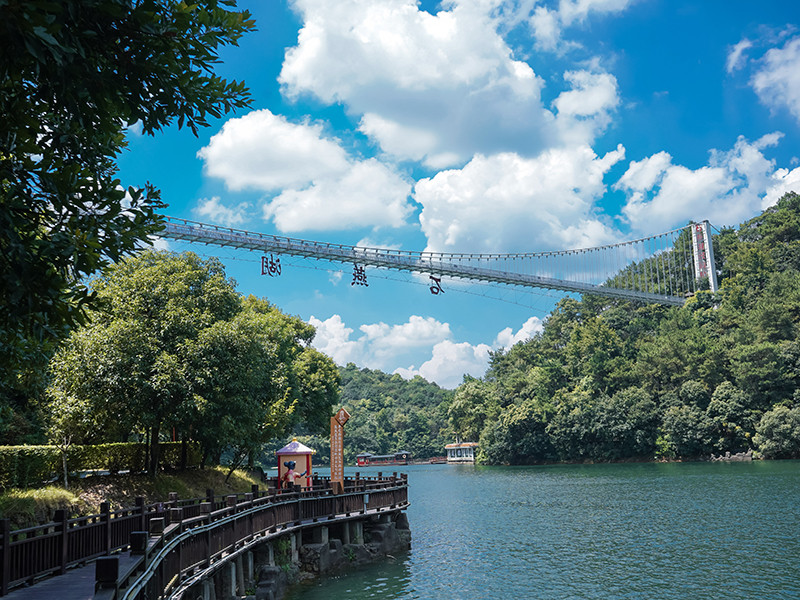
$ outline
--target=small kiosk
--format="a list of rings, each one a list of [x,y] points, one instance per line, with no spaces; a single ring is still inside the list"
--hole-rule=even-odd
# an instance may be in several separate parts
[[[476,451],[479,445],[477,442],[463,442],[461,443],[452,443],[445,446],[448,464],[465,463],[474,464]]]
[[[294,483],[302,488],[307,488],[312,486],[312,456],[316,452],[294,439],[291,442],[276,452],[278,467],[278,483],[279,487],[284,487],[284,481],[292,463],[295,463],[294,470],[296,474],[294,479]]]

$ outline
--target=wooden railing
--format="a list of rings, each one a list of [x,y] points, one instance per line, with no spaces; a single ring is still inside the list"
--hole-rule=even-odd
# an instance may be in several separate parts
[[[383,508],[404,507],[407,503],[407,481],[405,476],[384,477],[380,474],[376,477],[355,477],[345,479],[344,494],[332,495],[328,478],[315,477],[313,488],[295,492],[274,489],[261,490],[255,485],[250,493],[218,496],[209,490],[206,498],[180,500],[172,493],[168,502],[148,505],[138,498],[135,507],[111,512],[106,504],[101,505],[101,514],[69,519],[64,511],[56,511],[55,522],[9,532],[9,520],[0,520],[0,594],[5,595],[11,587],[26,583],[32,584],[42,576],[63,574],[68,568],[102,557],[108,557],[127,550],[140,553],[143,559],[124,568],[125,573],[114,573],[113,560],[101,559],[107,566],[98,565],[99,587],[111,586],[116,592],[124,587],[164,552],[154,583],[146,585],[163,586],[164,582],[179,581],[182,574],[193,570],[200,564],[209,564],[248,540],[278,528],[304,521]],[[113,573],[115,581],[103,581],[103,573]]]

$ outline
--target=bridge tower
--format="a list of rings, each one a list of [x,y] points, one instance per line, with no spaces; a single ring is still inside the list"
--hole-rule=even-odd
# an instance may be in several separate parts
[[[697,281],[704,277],[708,277],[710,292],[717,292],[718,286],[713,247],[709,230],[710,226],[709,221],[706,220],[701,223],[692,223],[692,236],[694,263],[696,277]]]

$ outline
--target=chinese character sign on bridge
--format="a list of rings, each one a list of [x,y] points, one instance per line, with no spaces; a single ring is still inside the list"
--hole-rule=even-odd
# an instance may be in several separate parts
[[[343,492],[344,474],[343,443],[343,435],[344,425],[350,417],[349,413],[341,407],[334,417],[330,419],[331,429],[331,457],[330,461],[331,467],[331,486],[335,493],[339,493]]]

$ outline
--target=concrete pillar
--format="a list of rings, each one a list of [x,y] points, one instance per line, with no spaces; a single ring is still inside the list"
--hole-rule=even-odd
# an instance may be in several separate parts
[[[318,544],[327,544],[330,538],[329,535],[329,528],[326,526],[320,526],[312,528],[311,532],[311,543]]]
[[[267,562],[268,566],[276,566],[275,561],[275,557],[274,548],[272,544],[268,544],[268,558]]]
[[[234,562],[230,562],[220,569],[218,577],[219,584],[218,586],[219,592],[218,596],[224,600],[228,600],[236,595],[236,567]]]
[[[212,579],[207,579],[202,582],[202,586],[201,590],[202,596],[201,595],[202,600],[216,600],[216,596],[215,587]]]
[[[351,543],[350,538],[350,532],[351,522],[346,522],[342,524],[342,542],[345,546]]]
[[[243,565],[243,558],[240,553],[235,560],[235,567],[236,579],[237,595],[244,595],[245,585],[245,575]]]
[[[247,552],[245,558],[246,574],[245,578],[248,583],[249,588],[251,583],[255,583],[256,576],[255,571],[255,567],[254,552]]]
[[[352,527],[351,530],[351,535],[352,543],[357,544],[364,544],[363,521],[356,520],[351,522]]]
[[[302,533],[300,532],[290,534],[291,546],[291,558],[292,562],[299,562],[299,549],[301,545],[301,541],[299,537]]]

